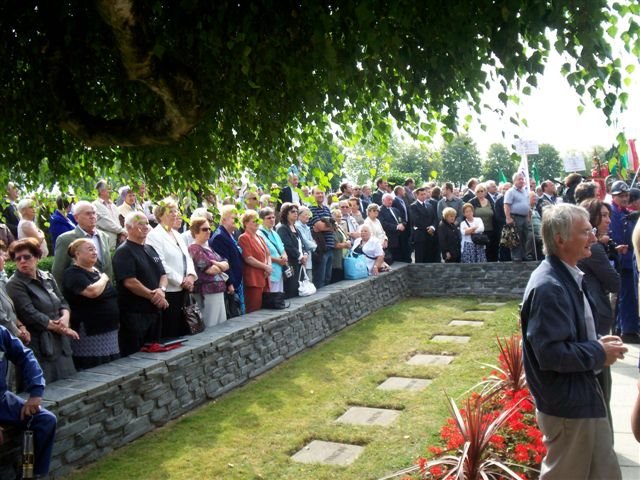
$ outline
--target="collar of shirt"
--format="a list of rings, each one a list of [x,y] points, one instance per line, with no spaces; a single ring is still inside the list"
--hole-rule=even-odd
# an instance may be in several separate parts
[[[581,291],[582,291],[582,279],[583,281],[584,274],[578,267],[569,265],[569,264],[561,260],[562,262],[569,271]]]

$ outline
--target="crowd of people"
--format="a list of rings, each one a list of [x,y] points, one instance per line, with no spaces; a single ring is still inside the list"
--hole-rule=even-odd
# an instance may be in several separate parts
[[[218,204],[214,194],[204,195],[196,209],[180,207],[176,198],[170,196],[154,203],[145,197],[146,188],[121,187],[116,201],[107,180],[96,183],[97,199],[91,201],[59,197],[49,225],[50,241],[38,225],[34,199],[21,197],[17,186],[9,184],[0,232],[0,324],[24,346],[28,345],[41,367],[43,378],[50,382],[136,352],[146,345],[180,337],[189,332],[182,310],[192,299],[199,305],[206,328],[236,316],[262,309],[265,295],[297,296],[301,278],[311,277],[316,289],[344,279],[343,261],[348,256],[364,256],[369,276],[385,272],[393,262],[440,263],[468,263],[543,260],[543,229],[546,209],[561,203],[579,203],[587,213],[597,241],[590,246],[592,255],[579,265],[596,301],[595,319],[598,333],[604,336],[615,330],[626,343],[640,343],[637,279],[631,238],[640,205],[640,190],[630,189],[624,181],[615,181],[608,192],[600,192],[599,184],[567,178],[565,196],[558,197],[554,180],[528,184],[523,173],[515,173],[511,183],[481,182],[473,177],[461,191],[449,182],[439,185],[431,182],[418,186],[410,177],[401,185],[392,186],[383,178],[377,179],[374,187],[343,181],[338,192],[328,192],[320,186],[302,187],[296,174],[289,175],[287,185],[270,193],[250,186]],[[18,389],[30,389],[24,371],[10,377]],[[38,261],[53,251],[51,273],[38,268]],[[603,367],[600,380],[605,395],[610,392],[611,378]],[[16,263],[15,273],[8,279],[3,268],[8,256]],[[517,238],[517,242],[502,242],[506,230]]]

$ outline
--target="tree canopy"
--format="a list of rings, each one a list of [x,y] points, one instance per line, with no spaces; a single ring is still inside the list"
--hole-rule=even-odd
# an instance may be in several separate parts
[[[442,175],[442,179],[453,182],[458,185],[464,185],[471,177],[478,177],[481,170],[481,164],[480,155],[476,146],[472,139],[464,134],[456,137],[453,141],[444,146],[441,153],[443,168]]]
[[[0,6],[0,108],[1,162],[8,167],[6,174],[33,181],[34,172],[46,171],[54,179],[77,178],[117,164],[119,173],[143,173],[154,181],[175,177],[201,182],[239,166],[270,173],[330,141],[332,132],[341,136],[368,135],[371,130],[388,130],[390,117],[417,136],[432,136],[442,126],[455,130],[458,103],[464,99],[480,110],[480,95],[496,81],[505,90],[500,98],[506,104],[510,85],[526,93],[541,72],[550,49],[566,52],[572,59],[563,67],[569,81],[579,93],[587,92],[608,115],[627,97],[618,91],[623,85],[623,65],[611,54],[611,39],[620,37],[628,50],[640,55],[639,5],[635,1],[592,0],[584,3],[571,0],[433,0],[429,2],[365,0],[346,2],[307,0],[225,1],[171,0],[134,1],[36,0],[32,2],[3,2]],[[558,40],[551,46],[546,29],[556,30]]]

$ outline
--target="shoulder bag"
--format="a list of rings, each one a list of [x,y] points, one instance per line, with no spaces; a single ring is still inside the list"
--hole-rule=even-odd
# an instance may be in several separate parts
[[[300,270],[299,279],[299,283],[298,292],[300,297],[310,296],[316,293],[316,288],[309,278],[305,267],[301,266]]]

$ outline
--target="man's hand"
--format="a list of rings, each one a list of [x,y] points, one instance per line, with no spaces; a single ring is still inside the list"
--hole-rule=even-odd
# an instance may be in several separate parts
[[[32,416],[40,412],[41,408],[40,406],[41,402],[41,397],[30,397],[23,406],[21,410],[20,418],[24,421],[26,417]]]
[[[629,350],[623,343],[620,337],[612,335],[608,335],[600,338],[599,341],[603,348],[605,352],[606,358],[605,362],[605,366],[609,366],[613,364],[618,360],[624,358],[624,354]]]

